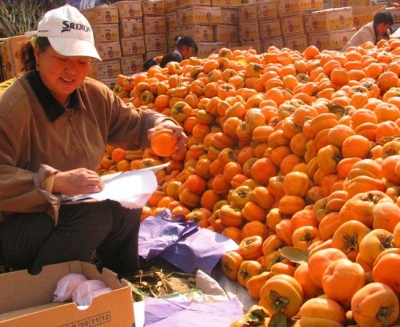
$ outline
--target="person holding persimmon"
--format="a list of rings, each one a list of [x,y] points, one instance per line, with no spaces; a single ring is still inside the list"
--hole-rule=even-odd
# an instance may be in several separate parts
[[[62,195],[70,196],[99,192],[104,188],[104,182],[94,170],[103,156],[107,145],[128,149],[150,148],[152,135],[161,130],[167,130],[171,138],[175,139],[172,151],[178,151],[185,143],[187,139],[181,126],[171,118],[151,110],[136,109],[130,104],[126,104],[104,84],[87,76],[90,70],[91,60],[102,60],[95,48],[92,29],[86,18],[74,6],[64,5],[45,14],[39,23],[36,35],[32,40],[35,68],[26,72],[4,91],[0,92],[0,133],[2,141],[0,145],[0,264],[13,270],[24,269],[36,271],[45,265],[74,260],[89,261],[95,258],[104,266],[123,276],[132,276],[139,269],[138,250],[138,234],[142,210],[123,207],[119,202],[108,200],[64,203]]]
[[[388,11],[380,11],[374,15],[373,21],[366,24],[359,29],[350,39],[347,43],[340,51],[344,51],[348,48],[354,46],[356,47],[362,45],[363,43],[370,42],[375,45],[381,40],[389,40],[391,31],[390,29],[394,23],[393,15]]]

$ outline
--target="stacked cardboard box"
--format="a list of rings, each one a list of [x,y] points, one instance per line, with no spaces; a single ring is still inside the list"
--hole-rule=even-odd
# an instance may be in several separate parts
[[[374,17],[376,13],[385,9],[386,7],[382,5],[379,5],[375,6],[370,6],[354,7],[352,8],[353,16],[353,25],[357,30],[366,24],[372,22]]]
[[[285,47],[302,52],[308,47],[309,43],[308,37],[304,21],[304,16],[308,13],[324,9],[323,8],[323,0],[276,0],[277,4],[278,15],[281,22],[282,34],[284,37],[284,43]]]
[[[119,17],[117,8],[110,6],[99,6],[80,11],[87,18],[92,27],[94,36],[95,44],[102,61],[95,61],[92,66],[89,76],[99,80],[112,88],[115,83],[116,78],[121,72],[120,60],[121,56],[121,48],[119,40]]]
[[[144,29],[144,39],[146,52],[144,58],[145,62],[148,59],[156,56],[165,54],[167,51],[167,27],[166,22],[164,0],[142,0],[143,23]]]
[[[267,51],[270,46],[274,46],[278,48],[284,48],[284,43],[280,21],[278,14],[278,10],[275,1],[265,1],[257,3],[257,17],[259,21],[259,27],[264,51]]]
[[[216,6],[212,5],[211,0],[165,0],[168,37],[167,35],[168,52],[172,52],[176,47],[175,36],[191,36],[199,46],[198,57],[205,58],[213,52],[222,47],[228,46],[228,41],[234,41],[236,35],[235,24],[238,11],[230,10],[234,7],[228,4],[233,4],[240,0],[217,0],[223,2],[216,2],[213,4],[224,4],[230,8],[225,10],[220,6]]]
[[[250,46],[255,49],[259,53],[263,52],[262,38],[261,35],[260,30],[256,3],[247,3],[239,6],[239,33],[240,41],[243,46]]]
[[[132,294],[132,286],[126,279],[119,280],[114,272],[105,268],[100,274],[95,265],[78,261],[71,261],[57,264],[44,266],[40,273],[34,275],[25,270],[21,270],[0,274],[0,285],[3,297],[8,299],[0,301],[0,326],[4,327],[21,326],[39,326],[43,327],[62,326],[131,326],[135,323]],[[74,302],[54,302],[54,293],[60,280],[71,273],[84,275],[87,279],[103,281],[110,288],[110,292],[96,296],[89,307],[82,309]]]
[[[208,5],[198,6],[179,6],[176,13],[177,17],[177,27],[178,35],[189,35],[198,43],[199,49],[198,57],[206,57],[210,54],[213,48],[214,38],[214,31],[213,27],[222,24],[222,12],[221,7],[211,7],[208,1]],[[197,33],[200,29],[202,33]]]
[[[227,42],[229,48],[234,48],[240,46],[239,29],[239,9],[237,5],[228,6],[224,5],[226,6],[221,7],[222,20],[222,24],[215,25],[213,28],[214,30],[214,42]],[[219,3],[222,1],[215,1],[215,3]]]
[[[3,80],[7,80],[15,77],[19,73],[20,73],[22,68],[19,60],[22,47],[28,40],[24,35],[19,36],[9,37],[2,40],[1,44],[1,48],[2,76]]]
[[[222,23],[214,26],[213,28],[214,34],[214,42],[227,42],[229,48],[233,48],[237,47],[241,45],[240,41],[239,32],[239,6],[242,2],[239,0],[212,0],[211,5],[215,7],[221,7]]]
[[[340,50],[348,41],[357,29],[353,25],[353,12],[351,7],[343,7],[341,8],[335,8],[327,9],[305,13],[304,19],[306,31],[308,33],[309,43],[317,46],[320,50],[329,49]]]
[[[138,1],[118,1],[113,5],[117,8],[119,16],[119,26],[120,42],[122,53],[122,57],[120,58],[121,72],[125,75],[130,75],[143,69],[143,57],[145,52],[144,29],[142,15],[142,4]]]

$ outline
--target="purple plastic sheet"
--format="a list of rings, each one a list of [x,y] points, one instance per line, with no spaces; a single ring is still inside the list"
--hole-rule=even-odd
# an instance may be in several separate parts
[[[172,219],[171,213],[168,209],[158,214],[147,218],[141,224],[139,234],[139,255],[147,260],[159,255],[177,267],[188,273],[194,273],[199,269],[210,275],[213,269],[225,252],[235,250],[239,247],[234,241],[220,234],[211,231],[207,229],[199,228],[195,222],[184,222],[184,216],[176,216]]]
[[[145,327],[164,327],[168,326],[181,327],[185,327],[189,326],[194,327],[229,327],[232,322],[243,316],[243,311],[240,303],[236,297],[225,301],[211,303],[205,302],[181,302],[170,299],[160,299],[145,297]]]

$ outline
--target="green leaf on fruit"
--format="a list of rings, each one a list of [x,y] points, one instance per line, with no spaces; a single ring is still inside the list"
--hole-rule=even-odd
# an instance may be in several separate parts
[[[293,262],[299,263],[303,262],[307,262],[310,251],[310,250],[293,247],[289,246],[286,246],[279,249],[281,255]]]
[[[287,327],[288,325],[287,318],[283,313],[278,311],[272,316],[270,321],[268,325],[268,327]]]

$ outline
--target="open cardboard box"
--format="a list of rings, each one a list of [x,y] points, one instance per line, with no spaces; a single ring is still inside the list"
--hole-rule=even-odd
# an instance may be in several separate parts
[[[63,263],[45,266],[39,274],[31,275],[28,271],[24,270],[0,274],[0,327],[19,327],[23,326],[36,327],[73,327],[94,326],[107,327],[105,326],[132,327],[134,320],[133,303],[131,285],[126,279],[119,280],[114,272],[104,268],[100,274],[95,265],[78,261]],[[61,278],[70,273],[81,273],[89,279],[96,279],[104,282],[114,291],[94,297],[92,304],[86,309],[80,310],[74,302],[52,303],[57,284]]]

